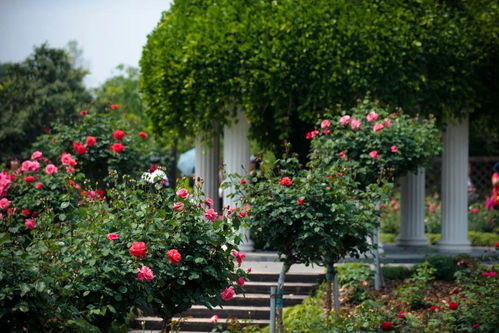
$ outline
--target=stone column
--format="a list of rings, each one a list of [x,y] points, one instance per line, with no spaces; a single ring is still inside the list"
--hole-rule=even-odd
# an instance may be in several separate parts
[[[215,131],[215,133],[209,142],[203,142],[201,137],[197,137],[195,141],[196,156],[195,163],[195,172],[196,178],[199,177],[203,180],[203,184],[202,189],[206,197],[213,199],[213,207],[217,212],[221,213],[221,211],[218,188],[219,190],[219,178],[220,156],[220,146],[219,133]]]
[[[397,238],[397,245],[407,247],[419,247],[428,245],[428,240],[424,233],[424,211],[425,205],[424,201],[425,197],[425,172],[424,168],[419,168],[416,174],[411,173],[401,178],[401,184],[400,188],[401,194],[401,208],[400,213],[401,219],[400,232]]]
[[[242,110],[239,110],[236,117],[236,122],[232,123],[230,127],[225,126],[224,131],[224,163],[226,174],[238,174],[244,177],[249,173],[250,146],[248,136],[250,126]],[[243,229],[241,230],[243,241],[240,246],[240,249],[244,251],[253,251],[253,244],[249,237],[249,229]],[[228,196],[231,192],[231,188],[226,188],[224,191],[224,206],[229,205],[232,207],[240,206],[237,197],[233,198],[229,198]]]
[[[468,119],[465,119],[460,122],[454,121],[448,123],[444,136],[442,163],[442,212],[441,231],[442,237],[438,245],[439,250],[443,252],[458,252],[460,253],[471,252],[470,242],[467,237],[468,227],[467,181],[468,153]]]

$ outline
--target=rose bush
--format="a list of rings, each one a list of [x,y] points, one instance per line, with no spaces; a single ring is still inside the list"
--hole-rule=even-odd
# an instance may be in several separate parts
[[[312,136],[311,165],[317,168],[324,167],[339,163],[347,166],[352,170],[352,174],[362,187],[378,182],[383,179],[392,181],[423,166],[439,153],[440,149],[439,138],[439,133],[432,118],[424,120],[403,115],[398,108],[392,112],[377,103],[366,99],[361,101],[353,108],[347,112],[343,111],[344,115],[330,118],[324,127],[319,130],[315,130],[316,134]]]

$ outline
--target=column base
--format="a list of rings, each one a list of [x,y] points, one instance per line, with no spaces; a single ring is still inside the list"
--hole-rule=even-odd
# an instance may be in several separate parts
[[[470,253],[472,252],[472,248],[470,244],[470,242],[459,243],[447,242],[444,241],[437,244],[437,248],[439,252],[452,253]]]
[[[254,250],[254,244],[250,237],[250,234],[249,229],[240,229],[239,232],[241,234],[242,240],[240,244],[239,245],[239,249],[240,251],[249,252],[253,252]]]
[[[428,240],[426,237],[422,238],[416,238],[405,239],[397,237],[397,240],[396,245],[402,247],[427,247],[429,244]]]

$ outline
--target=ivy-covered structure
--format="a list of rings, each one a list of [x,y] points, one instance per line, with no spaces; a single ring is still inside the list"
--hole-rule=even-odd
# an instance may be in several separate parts
[[[448,251],[468,251],[466,196],[466,175],[468,152],[468,117],[483,117],[493,127],[499,128],[499,120],[494,115],[494,108],[498,103],[499,28],[496,23],[499,18],[499,7],[495,1],[448,1],[426,0],[404,3],[395,0],[381,1],[318,0],[313,3],[295,0],[272,1],[214,0],[178,0],[163,15],[155,30],[150,34],[141,59],[142,80],[141,84],[146,108],[158,131],[176,135],[192,135],[198,137],[198,149],[203,142],[217,141],[216,137],[224,131],[224,159],[230,171],[244,173],[248,168],[249,147],[247,133],[262,146],[280,155],[284,141],[288,141],[304,162],[309,147],[305,136],[320,115],[340,104],[348,107],[367,94],[385,103],[400,106],[408,113],[435,114],[444,132],[443,175],[443,213],[441,249]],[[422,223],[422,217],[413,212],[421,211],[423,202],[408,193],[417,192],[421,198],[424,173],[421,171],[402,180],[402,211],[411,211],[403,222],[400,244],[405,246],[424,245],[425,239],[412,240],[411,230]],[[209,145],[197,154],[212,166],[195,171],[206,179],[217,179],[218,155],[210,154]],[[216,182],[205,184],[205,192],[215,196]]]

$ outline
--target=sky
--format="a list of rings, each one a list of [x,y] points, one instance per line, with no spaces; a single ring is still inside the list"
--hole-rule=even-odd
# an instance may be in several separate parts
[[[0,63],[6,62],[21,61],[27,57],[33,50],[33,46],[46,42],[53,47],[65,47],[70,40],[77,40],[79,48],[83,49],[83,66],[91,72],[85,79],[86,86],[96,87],[113,74],[113,69],[120,64],[137,66],[148,34],[152,31],[158,22],[163,11],[169,8],[171,0],[0,0]]]

